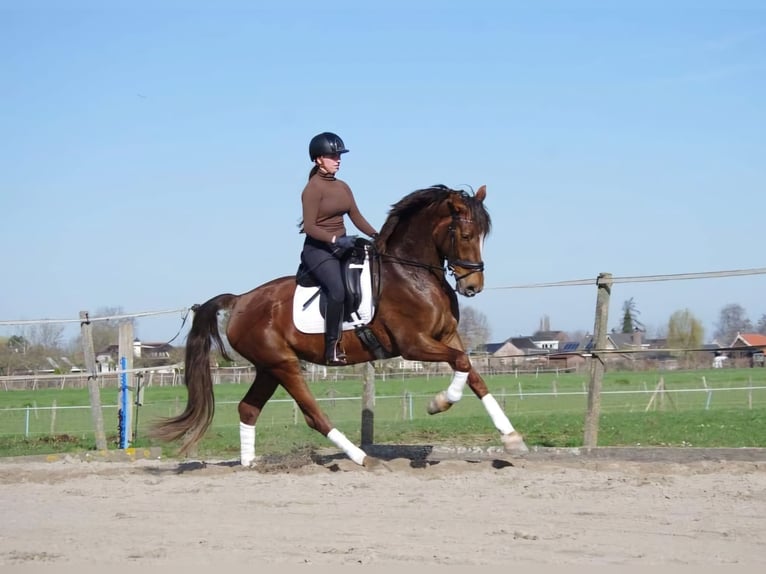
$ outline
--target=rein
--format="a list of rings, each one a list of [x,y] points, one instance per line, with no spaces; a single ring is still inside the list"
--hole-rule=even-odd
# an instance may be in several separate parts
[[[450,256],[446,256],[446,269],[458,282],[474,273],[484,272],[484,261],[475,262],[458,259],[451,259]],[[444,264],[439,267],[432,265],[391,255],[378,253],[376,250],[378,256],[400,264],[412,266],[434,271],[438,271],[445,272]],[[450,253],[455,254],[457,250],[456,245],[457,223],[462,220],[467,223],[472,223],[472,220],[461,219],[456,211],[452,211],[452,221],[448,229],[450,236]],[[468,270],[462,275],[455,275],[455,266]]]

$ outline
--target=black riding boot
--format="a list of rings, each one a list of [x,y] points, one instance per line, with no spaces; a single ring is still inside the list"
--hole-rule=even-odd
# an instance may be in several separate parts
[[[342,325],[344,308],[344,304],[328,301],[325,316],[325,363],[331,366],[337,366],[346,365],[347,363],[345,354],[340,349],[340,342],[342,334]]]

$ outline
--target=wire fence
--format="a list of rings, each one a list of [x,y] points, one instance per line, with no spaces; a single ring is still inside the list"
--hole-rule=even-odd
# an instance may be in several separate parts
[[[766,384],[729,385],[671,389],[664,386],[641,383],[629,389],[601,391],[603,413],[644,413],[658,411],[678,412],[729,409],[766,409]],[[80,437],[93,437],[89,405],[43,406],[33,402],[25,406],[0,409],[0,436],[22,438],[64,435]],[[586,388],[559,390],[554,383],[550,390],[526,391],[521,384],[514,390],[500,389],[493,393],[509,416],[584,412],[588,393]],[[434,394],[405,392],[398,395],[379,395],[375,397],[375,417],[378,422],[403,423],[427,418],[426,409]],[[259,428],[278,428],[287,425],[305,425],[302,415],[293,399],[272,399],[258,422]],[[336,424],[345,426],[358,424],[363,396],[318,397],[319,403]],[[153,419],[178,415],[186,405],[181,400],[146,402],[136,407],[134,438],[142,436],[145,428]],[[234,430],[238,427],[237,400],[217,400],[213,428]],[[455,408],[461,417],[486,417],[482,404],[471,397],[465,397]],[[103,404],[105,420],[113,420],[114,433],[117,428],[119,404]]]

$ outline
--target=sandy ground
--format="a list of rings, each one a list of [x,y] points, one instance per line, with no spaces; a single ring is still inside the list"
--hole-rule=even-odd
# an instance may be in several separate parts
[[[755,461],[645,462],[564,458],[417,461],[395,457],[367,470],[341,458],[263,461],[259,469],[247,469],[226,461],[204,463],[146,459],[117,462],[86,462],[71,456],[55,461],[0,461],[0,567],[33,565],[53,570],[67,566],[120,564],[124,566],[353,564],[372,565],[605,565],[766,565],[766,463]]]

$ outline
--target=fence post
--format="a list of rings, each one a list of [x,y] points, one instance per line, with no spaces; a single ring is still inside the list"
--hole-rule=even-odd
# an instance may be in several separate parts
[[[598,290],[597,295],[592,354],[586,418],[585,419],[584,444],[585,448],[592,448],[597,446],[599,420],[600,414],[600,399],[601,389],[605,367],[605,358],[600,352],[606,349],[608,322],[608,312],[612,283],[612,273],[600,273],[597,279]]]
[[[81,323],[81,336],[84,354],[85,365],[88,373],[87,385],[88,385],[91,410],[97,450],[106,450],[107,446],[104,428],[103,415],[100,397],[99,385],[97,379],[97,371],[92,333],[92,327],[90,323],[87,311],[80,311],[79,315]]]
[[[52,403],[51,411],[50,430],[50,435],[54,437],[55,431],[55,426],[57,410],[57,401],[54,399]]]
[[[363,378],[362,413],[361,414],[361,445],[369,445],[373,444],[374,438],[374,415],[375,393],[375,371],[372,363],[369,362],[364,365]]]

